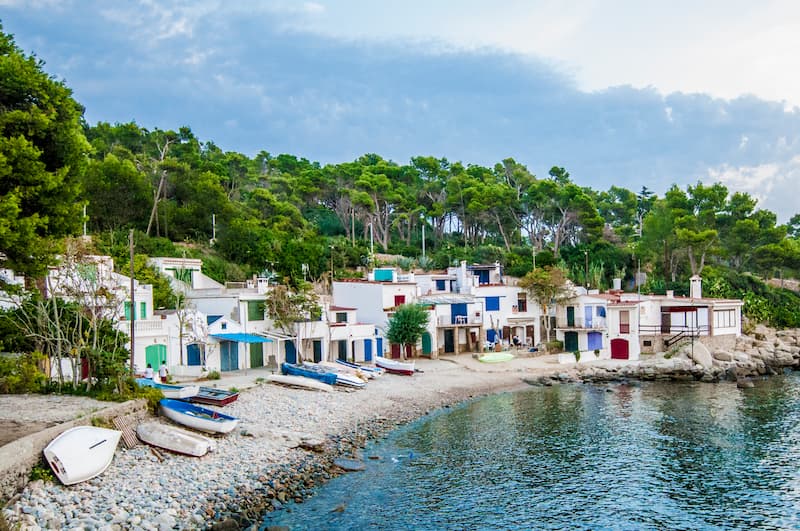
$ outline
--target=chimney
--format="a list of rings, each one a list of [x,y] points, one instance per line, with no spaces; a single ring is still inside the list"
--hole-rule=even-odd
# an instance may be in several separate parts
[[[699,299],[702,298],[702,281],[701,276],[695,275],[690,278],[690,297]]]
[[[619,278],[614,278],[613,281],[613,290],[617,291],[621,291],[621,279]]]

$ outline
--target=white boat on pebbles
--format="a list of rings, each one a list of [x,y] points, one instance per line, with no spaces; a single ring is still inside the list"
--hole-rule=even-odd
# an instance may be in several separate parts
[[[136,431],[139,439],[150,445],[178,453],[193,456],[200,457],[216,449],[215,441],[202,435],[179,428],[156,422],[146,422],[138,425]]]
[[[266,380],[272,383],[293,387],[328,392],[333,391],[333,386],[314,379],[301,376],[274,374],[266,376]]]
[[[66,430],[47,445],[43,452],[46,460],[59,480],[66,485],[71,485],[91,479],[103,473],[111,463],[122,432],[115,430],[91,426],[79,426]]]

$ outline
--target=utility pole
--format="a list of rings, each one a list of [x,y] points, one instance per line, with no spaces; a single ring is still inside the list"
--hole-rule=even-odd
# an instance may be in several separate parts
[[[130,371],[132,378],[134,374],[135,333],[135,317],[136,313],[135,298],[134,258],[134,231],[132,228],[129,233],[130,272],[130,298],[131,302],[130,323]]]
[[[588,266],[588,251],[584,249],[585,261],[585,282],[587,290],[589,289],[589,285]]]

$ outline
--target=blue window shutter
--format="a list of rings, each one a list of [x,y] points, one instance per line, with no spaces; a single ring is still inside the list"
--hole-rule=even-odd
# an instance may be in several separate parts
[[[486,297],[486,311],[500,311],[500,306],[499,297]]]

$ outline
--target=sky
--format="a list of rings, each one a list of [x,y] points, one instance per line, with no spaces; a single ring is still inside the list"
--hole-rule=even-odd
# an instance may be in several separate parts
[[[0,0],[0,20],[20,48],[44,61],[46,71],[71,87],[90,124],[135,122],[146,128],[176,129],[188,125],[200,140],[252,156],[263,150],[273,154],[287,153],[325,164],[350,161],[370,152],[402,164],[423,154],[489,167],[511,156],[542,178],[553,165],[566,168],[575,183],[604,191],[614,184],[638,192],[644,185],[661,196],[669,186],[722,182],[732,191],[748,192],[783,222],[800,210],[800,103],[800,2],[720,0],[642,2],[638,0],[381,0],[240,0]]]

